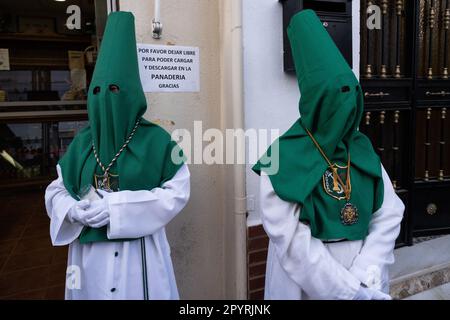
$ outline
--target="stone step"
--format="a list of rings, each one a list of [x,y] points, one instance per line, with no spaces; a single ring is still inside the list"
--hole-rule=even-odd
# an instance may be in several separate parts
[[[440,286],[433,288],[405,298],[405,300],[450,300],[450,283],[447,283]]]
[[[447,235],[420,242],[410,247],[404,247],[395,250],[395,254],[396,260],[390,269],[391,282],[390,283],[390,294],[395,299],[404,299],[443,285],[450,283],[450,235]]]

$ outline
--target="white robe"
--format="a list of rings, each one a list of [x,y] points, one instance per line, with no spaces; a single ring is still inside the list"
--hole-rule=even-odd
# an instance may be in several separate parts
[[[261,173],[260,186],[261,216],[264,228],[270,238],[267,261],[265,287],[265,299],[353,299],[362,283],[370,287],[381,290],[387,293],[389,289],[388,266],[394,262],[393,248],[399,232],[405,206],[395,192],[386,171],[382,168],[384,188],[384,200],[381,208],[372,215],[369,227],[369,234],[364,240],[339,242],[327,244],[311,236],[310,227],[299,221],[301,207],[297,204],[281,200],[276,194],[273,188],[269,177],[265,174]]]
[[[67,216],[69,210],[76,202],[64,187],[61,170],[58,164],[58,178],[47,187],[45,197],[47,212],[51,220],[50,227],[51,240],[54,246],[69,245],[67,278],[66,285],[66,299],[144,299],[141,245],[141,240],[125,241],[98,242],[80,245],[78,238],[83,227],[80,223],[70,223]],[[147,269],[147,278],[149,299],[179,299],[170,253],[170,249],[165,232],[165,227],[182,209],[188,201],[190,193],[190,174],[187,166],[183,165],[172,179],[164,183],[162,187],[150,190],[113,192],[109,197],[110,222],[107,229],[108,239],[135,238],[145,237],[145,242]]]

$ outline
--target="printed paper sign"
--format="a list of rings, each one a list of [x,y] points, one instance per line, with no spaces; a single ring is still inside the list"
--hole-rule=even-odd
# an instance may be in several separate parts
[[[9,50],[7,49],[1,49],[0,47],[0,70],[10,70],[9,55]]]
[[[199,79],[199,47],[173,46],[154,45],[144,44],[137,44],[140,76],[143,88],[145,92],[198,92],[200,88]]]

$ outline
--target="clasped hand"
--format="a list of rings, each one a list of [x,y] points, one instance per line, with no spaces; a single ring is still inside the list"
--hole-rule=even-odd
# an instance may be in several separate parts
[[[371,288],[363,287],[361,286],[353,300],[392,300],[391,296],[382,292],[382,291]]]
[[[70,210],[68,214],[68,218],[72,223],[77,222],[89,227],[95,228],[99,228],[104,226],[108,224],[110,219],[109,208],[106,192],[101,192],[104,198],[92,201],[88,200],[82,200],[77,202]]]

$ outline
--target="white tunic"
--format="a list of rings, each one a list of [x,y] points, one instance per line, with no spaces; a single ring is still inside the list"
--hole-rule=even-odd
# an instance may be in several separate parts
[[[141,240],[124,241],[98,242],[80,245],[78,238],[84,226],[78,223],[70,223],[67,216],[69,210],[76,202],[64,187],[61,170],[58,164],[58,178],[47,187],[45,195],[46,209],[51,220],[50,229],[51,240],[54,246],[69,245],[68,264],[66,287],[66,299],[144,299],[141,245]],[[109,239],[134,238],[145,237],[145,251],[147,266],[147,278],[149,299],[179,299],[170,253],[170,249],[165,232],[165,227],[182,209],[188,201],[190,193],[190,175],[187,166],[183,165],[172,179],[164,183],[162,187],[149,190],[115,192],[108,196],[110,217],[107,234]]]
[[[386,171],[382,168],[384,188],[384,200],[381,208],[372,215],[369,227],[369,234],[364,240],[339,242],[327,244],[311,236],[310,228],[299,220],[301,208],[298,204],[284,201],[277,196],[267,175],[262,172],[260,189],[261,213],[264,228],[270,238],[266,270],[265,291],[265,299],[353,299],[362,283],[387,293],[389,286],[388,266],[394,262],[393,248],[399,232],[405,206],[395,192]]]

